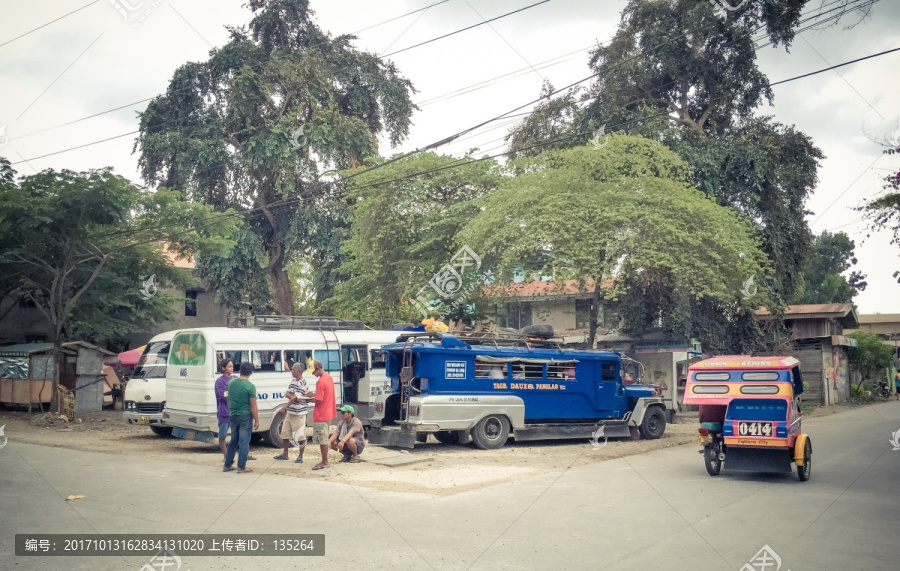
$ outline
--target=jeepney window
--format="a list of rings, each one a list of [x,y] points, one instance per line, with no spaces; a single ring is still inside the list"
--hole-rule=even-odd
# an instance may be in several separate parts
[[[576,361],[557,361],[547,364],[547,379],[575,379],[575,369]]]
[[[386,361],[387,357],[386,354],[380,352],[380,350],[370,350],[371,368],[386,368]]]
[[[202,334],[194,332],[188,333],[178,333],[172,343],[169,358],[169,363],[174,366],[203,366],[206,362],[206,341]]]
[[[746,372],[741,375],[742,380],[749,381],[775,381],[779,380],[779,373],[776,371],[771,371],[769,372]]]
[[[477,362],[476,360],[474,378],[504,379],[508,377],[507,363],[493,363]]]
[[[601,381],[616,381],[616,363],[609,361],[601,361]]]
[[[326,372],[337,372],[341,371],[340,350],[330,350],[315,350],[315,360],[321,361]]]
[[[241,364],[244,362],[250,361],[250,356],[249,351],[243,350],[226,350],[226,351],[217,351],[217,370],[221,373],[221,365],[224,360],[227,359],[232,361],[234,365],[234,374],[238,374]]]
[[[692,391],[696,394],[727,394],[729,391],[729,387],[726,385],[694,385]]]
[[[694,374],[694,381],[728,381],[730,378],[730,374],[727,372],[699,372]]]
[[[539,363],[519,362],[513,361],[512,366],[513,378],[520,379],[544,379],[544,365]]]

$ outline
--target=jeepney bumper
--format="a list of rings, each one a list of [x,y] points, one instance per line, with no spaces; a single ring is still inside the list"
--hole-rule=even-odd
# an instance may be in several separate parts
[[[392,446],[411,449],[415,447],[416,441],[416,431],[404,426],[400,427],[387,427],[383,428],[377,427],[371,427],[366,433],[368,443],[384,446]]]
[[[161,426],[173,427],[172,435],[178,438],[213,443],[217,442],[218,424],[216,414],[200,414],[169,409],[163,409]]]

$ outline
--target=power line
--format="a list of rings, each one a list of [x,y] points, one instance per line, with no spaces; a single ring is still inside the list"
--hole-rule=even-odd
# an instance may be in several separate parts
[[[388,57],[443,39],[457,34],[489,23],[532,8],[550,1],[551,0],[541,0],[541,1],[531,5],[506,13],[496,17],[443,35],[435,38],[430,39],[415,45],[383,55],[382,57]]]
[[[63,19],[84,9],[98,2],[100,0],[95,0],[75,10],[48,22],[21,35],[11,39],[1,44],[0,43],[0,47],[2,47],[17,40],[45,27],[51,24]]]

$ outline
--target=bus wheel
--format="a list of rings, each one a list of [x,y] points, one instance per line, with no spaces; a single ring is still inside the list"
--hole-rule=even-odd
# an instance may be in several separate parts
[[[266,431],[264,437],[266,441],[271,447],[278,448],[283,448],[283,442],[281,436],[281,430],[282,424],[285,418],[285,414],[276,414],[271,423],[269,430]]]
[[[442,444],[450,445],[454,445],[459,443],[459,431],[439,431],[434,434],[435,438]]]
[[[506,442],[509,436],[509,422],[505,416],[501,415],[488,415],[476,424],[472,432],[472,438],[477,447],[481,449],[496,449],[502,447]]]
[[[658,407],[655,406],[646,411],[640,427],[640,431],[643,438],[648,439],[659,439],[664,433],[666,424],[664,412]]]
[[[423,443],[427,442],[428,433],[424,432],[417,432],[415,436],[415,439],[417,443]]]
[[[170,437],[173,431],[172,427],[162,427],[158,426],[150,425],[150,428],[154,434],[163,437]]]

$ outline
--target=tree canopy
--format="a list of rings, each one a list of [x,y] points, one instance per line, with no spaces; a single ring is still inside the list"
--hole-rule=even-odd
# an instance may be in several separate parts
[[[751,224],[728,208],[722,207],[687,184],[689,168],[677,155],[656,142],[634,136],[612,135],[600,150],[590,145],[519,159],[511,165],[518,175],[504,180],[499,189],[484,198],[484,208],[459,235],[458,241],[478,248],[489,265],[496,266],[499,279],[509,278],[515,268],[539,259],[547,260],[535,269],[559,279],[576,279],[593,290],[590,336],[596,332],[599,300],[606,295],[613,299],[632,293],[640,282],[665,283],[689,298],[740,301],[742,285],[752,276],[761,281],[768,279],[766,256],[759,250],[759,239]],[[602,290],[603,281],[615,277],[615,286],[609,294]],[[764,293],[752,301],[759,304],[766,298]]]
[[[872,379],[879,373],[883,372],[890,366],[894,351],[892,347],[885,345],[881,337],[875,334],[864,331],[855,331],[848,335],[857,340],[858,346],[849,348],[849,359],[854,368],[861,372],[861,381]]]
[[[347,197],[352,203],[352,233],[343,246],[347,258],[340,270],[350,278],[337,287],[332,304],[339,312],[384,327],[393,323],[422,318],[408,300],[416,298],[435,272],[450,262],[456,250],[455,243],[457,234],[468,221],[479,212],[479,200],[495,189],[503,178],[494,160],[476,160],[469,156],[460,159],[433,153],[422,153],[350,179]]]
[[[814,239],[810,254],[806,259],[803,271],[803,288],[795,303],[813,304],[818,303],[846,303],[866,287],[865,276],[858,271],[853,271],[846,277],[842,274],[852,268],[857,262],[854,253],[855,243],[843,232],[832,234],[826,231]]]
[[[247,212],[249,230],[232,260],[213,260],[200,265],[218,279],[231,269],[263,270],[265,276],[247,276],[244,292],[231,291],[226,302],[232,305],[260,297],[268,287],[274,295],[273,307],[283,314],[293,314],[292,288],[286,267],[298,257],[307,257],[316,265],[338,266],[337,247],[331,236],[347,228],[339,201],[340,189],[319,180],[327,170],[353,168],[377,153],[379,136],[383,134],[392,146],[405,139],[410,126],[412,86],[391,63],[352,47],[353,35],[332,37],[317,27],[307,0],[251,0],[247,5],[255,14],[247,28],[230,28],[231,40],[223,47],[213,49],[207,61],[184,64],[175,73],[165,93],[154,99],[141,116],[139,141],[141,174],[147,182],[184,190],[188,199],[205,203],[221,210],[229,208]],[[323,276],[321,298],[328,297],[336,279]],[[258,283],[264,277],[269,284]]]

